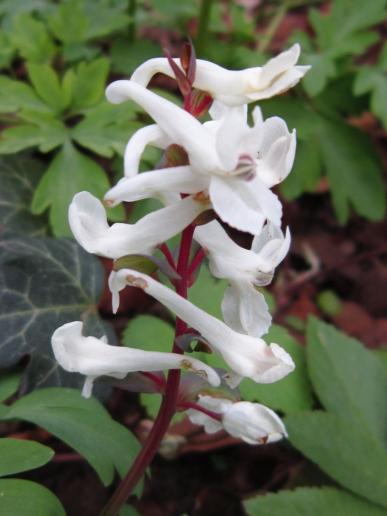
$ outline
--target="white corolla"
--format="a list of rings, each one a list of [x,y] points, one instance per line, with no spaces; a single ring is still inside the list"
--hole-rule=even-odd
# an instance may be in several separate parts
[[[208,93],[214,98],[228,105],[233,106],[265,99],[281,94],[297,84],[310,68],[310,66],[297,65],[300,53],[300,44],[294,44],[291,48],[271,59],[263,67],[254,67],[241,70],[228,70],[214,63],[200,59],[196,59],[196,72],[193,86]],[[155,73],[162,73],[174,78],[175,76],[167,58],[153,58],[140,65],[131,76],[131,80],[146,87]],[[174,59],[177,66],[181,67],[180,59]]]
[[[199,396],[198,405],[220,416],[219,420],[214,418],[198,410],[190,409],[186,412],[189,418],[193,423],[204,426],[205,431],[211,434],[219,431],[224,430],[232,436],[240,439],[249,444],[264,444],[277,441],[287,436],[286,430],[284,424],[275,412],[261,404],[241,401],[242,402],[236,402],[223,398],[218,398],[204,395]]]
[[[150,254],[158,244],[162,243],[179,233],[197,217],[208,205],[188,197],[169,206],[146,215],[134,224],[116,223],[111,226],[108,225],[105,209],[102,203],[90,193],[84,191],[75,195],[69,207],[69,223],[73,234],[78,243],[88,252],[102,256],[115,259],[128,254]]]
[[[215,370],[202,362],[188,356],[174,353],[143,351],[139,349],[108,345],[106,337],[98,338],[90,336],[86,337],[82,335],[83,323],[79,321],[74,321],[63,325],[54,331],[51,340],[53,351],[56,359],[63,369],[69,372],[76,372],[86,376],[84,387],[82,393],[86,397],[90,397],[94,380],[100,376],[108,376],[119,379],[123,379],[130,372],[160,371],[166,369],[181,369],[198,374],[205,379],[213,386],[219,386],[221,380]]]
[[[202,246],[209,258],[209,267],[211,272],[215,277],[228,280],[230,285],[226,290],[222,304],[222,310],[225,322],[235,330],[259,337],[267,332],[272,322],[264,296],[254,287],[267,285],[271,282],[275,269],[287,254],[290,244],[290,233],[287,228],[285,236],[279,227],[267,222],[260,234],[253,238],[251,249],[245,249],[236,244],[216,220],[195,229],[194,238]]]
[[[121,80],[113,83],[107,88],[106,95],[111,102],[118,103],[131,99],[144,108],[157,124],[160,132],[150,126],[149,132],[135,137],[134,143],[129,142],[132,159],[127,158],[127,176],[105,194],[105,202],[112,207],[122,201],[132,201],[173,192],[178,193],[194,194],[204,191],[208,194],[213,207],[221,219],[237,229],[255,234],[259,233],[265,221],[269,220],[280,226],[282,205],[270,188],[284,179],[291,170],[295,156],[296,138],[295,131],[289,133],[285,122],[276,116],[263,121],[260,109],[256,108],[253,112],[254,125],[250,127],[247,122],[247,106],[228,108],[217,103],[212,110],[213,120],[203,124],[183,109],[132,81]],[[188,153],[189,165],[145,172],[136,176],[135,169],[138,165],[139,156],[147,142],[165,146],[169,141],[179,145]]]
[[[292,358],[278,344],[272,343],[268,346],[263,339],[237,332],[221,321],[207,313],[159,282],[149,276],[130,269],[122,269],[117,272],[113,271],[109,278],[109,286],[113,296],[113,311],[117,310],[119,302],[119,292],[129,285],[139,287],[166,306],[190,326],[198,331],[206,341],[211,349],[222,357],[232,371],[232,384],[236,385],[244,377],[250,378],[259,383],[272,383],[284,377],[295,368]]]

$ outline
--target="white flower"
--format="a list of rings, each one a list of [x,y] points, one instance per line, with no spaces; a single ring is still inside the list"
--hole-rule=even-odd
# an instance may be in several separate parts
[[[56,359],[63,369],[69,372],[75,372],[85,375],[86,379],[82,393],[86,397],[90,397],[94,380],[100,376],[109,376],[120,379],[124,378],[129,372],[146,371],[158,371],[166,369],[181,369],[196,373],[205,378],[211,385],[216,386],[220,385],[220,380],[215,370],[198,360],[179,354],[147,351],[126,347],[112,346],[107,343],[106,336],[100,339],[91,336],[87,337],[82,335],[83,322],[75,321],[60,326],[53,334],[51,341],[54,354]]]
[[[196,60],[196,73],[193,86],[210,94],[213,98],[231,106],[239,105],[269,98],[284,92],[296,85],[311,67],[296,65],[300,54],[300,44],[295,44],[289,49],[271,59],[262,67],[255,67],[237,71],[229,70],[210,62],[201,59]],[[153,58],[139,66],[132,75],[131,80],[146,87],[155,73],[162,73],[172,77],[176,77],[166,58]],[[181,67],[180,59],[174,59],[177,66]]]
[[[124,288],[127,284],[141,288],[153,297],[162,303],[190,326],[197,330],[205,339],[212,350],[222,356],[233,372],[233,385],[240,381],[242,377],[247,377],[259,383],[271,383],[281,379],[291,372],[295,366],[290,356],[278,345],[274,343],[267,345],[262,339],[239,333],[230,328],[223,322],[208,314],[165,286],[146,275],[130,269],[122,269],[117,272],[113,271],[108,281],[113,294],[113,311],[118,305],[118,292]]]
[[[266,218],[280,226],[282,208],[277,196],[268,189],[284,179],[291,170],[295,153],[295,131],[289,133],[285,123],[278,117],[270,118],[263,123],[260,111],[257,107],[253,112],[254,126],[250,127],[247,122],[247,107],[223,108],[216,104],[212,111],[216,119],[202,124],[190,114],[176,105],[131,81],[116,81],[107,88],[106,95],[111,102],[120,103],[130,98],[143,107],[157,123],[165,138],[183,147],[189,156],[189,165],[146,172],[139,175],[124,178],[106,194],[105,199],[109,205],[115,205],[122,201],[132,201],[169,192],[180,192],[190,194],[207,191],[214,209],[225,222],[238,229],[254,234],[258,234]],[[143,149],[144,140],[141,140],[137,150],[132,150],[137,157]]]
[[[230,282],[230,286],[226,289],[222,304],[222,311],[225,322],[236,331],[257,337],[267,333],[271,323],[271,317],[264,296],[256,290],[255,286],[263,286],[269,284],[273,276],[275,267],[281,262],[288,252],[290,244],[290,233],[287,229],[285,238],[280,228],[270,223],[266,224],[260,234],[254,237],[250,250],[238,246],[227,234],[220,224],[215,220],[205,225],[199,226],[195,229],[194,238],[201,245],[208,255],[210,272],[217,278],[226,279]]]
[[[80,245],[87,251],[98,255],[115,259],[128,254],[150,254],[157,245],[167,240],[180,232],[196,218],[207,207],[205,203],[200,203],[189,197],[179,201],[172,205],[153,212],[145,216],[134,224],[116,223],[111,226],[108,225],[105,209],[100,201],[89,192],[80,192],[74,196],[69,208],[69,224],[75,238]]]
[[[227,399],[218,398],[207,396],[199,396],[198,405],[201,405],[203,408],[221,415],[221,422],[198,410],[192,409],[187,410],[187,415],[192,422],[199,425],[203,425],[207,433],[214,433],[223,429],[232,436],[240,439],[249,444],[263,444],[277,441],[287,436],[286,430],[283,423],[276,413],[263,405],[257,403],[245,402],[233,402]]]

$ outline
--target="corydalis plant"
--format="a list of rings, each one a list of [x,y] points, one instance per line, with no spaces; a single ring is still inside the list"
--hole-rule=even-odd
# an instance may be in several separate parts
[[[204,426],[206,432],[224,431],[250,444],[264,444],[287,436],[281,419],[270,409],[259,404],[240,401],[236,387],[245,376],[258,383],[272,383],[283,378],[294,369],[293,359],[276,343],[268,343],[262,338],[268,331],[271,319],[265,300],[257,287],[270,283],[276,267],[286,255],[290,244],[290,233],[281,231],[282,205],[271,189],[290,173],[295,153],[295,132],[289,132],[285,122],[277,117],[264,121],[258,106],[253,111],[253,127],[248,124],[247,103],[282,92],[294,85],[309,68],[296,66],[300,47],[295,46],[267,63],[264,67],[235,72],[222,69],[212,63],[196,60],[193,47],[189,45],[184,48],[181,59],[162,58],[144,63],[134,73],[131,80],[114,82],[107,89],[107,99],[116,104],[132,99],[153,118],[156,123],[135,132],[126,145],[124,176],[104,197],[108,206],[151,197],[159,197],[167,206],[144,217],[135,224],[108,225],[103,205],[87,192],[80,192],[74,198],[69,210],[70,226],[77,241],[89,252],[115,259],[114,269],[109,278],[114,313],[119,309],[119,292],[129,286],[142,289],[176,314],[175,336],[170,353],[110,346],[104,338],[82,336],[82,322],[70,322],[57,329],[52,338],[53,351],[62,368],[87,376],[83,395],[90,396],[94,381],[101,377],[113,377],[118,386],[144,392],[156,392],[163,395],[159,413],[139,455],[103,513],[109,516],[117,513],[155,455],[175,412],[187,410],[191,421]],[[211,316],[188,300],[188,291],[194,282],[197,269],[207,255],[212,275],[229,281],[222,304],[223,321]],[[145,86],[153,74],[161,71],[176,79],[184,98],[184,109],[148,90]],[[190,357],[187,343],[193,338],[206,343],[209,351],[221,356],[226,364],[227,370],[215,370],[199,360]],[[138,174],[141,157],[148,144],[164,149],[164,169]],[[213,220],[217,215],[222,222],[255,235],[250,249],[241,248],[231,239],[218,221]],[[148,274],[158,267],[146,268],[149,263],[159,265],[158,272],[168,275],[174,290]],[[171,252],[165,241],[178,233],[182,233],[177,255]],[[152,255],[157,247],[163,252],[165,264]],[[211,120],[203,123],[198,119],[209,109]],[[194,239],[199,248],[195,255],[191,249]]]

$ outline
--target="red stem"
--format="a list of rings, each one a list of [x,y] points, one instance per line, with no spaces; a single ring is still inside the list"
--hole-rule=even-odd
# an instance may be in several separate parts
[[[190,280],[203,260],[205,258],[206,254],[205,250],[202,248],[198,250],[198,251],[194,257],[189,267],[188,272],[188,276]]]
[[[172,418],[176,411],[179,384],[180,382],[180,369],[169,370],[164,396],[158,413],[153,426],[140,452],[129,471],[103,510],[100,516],[116,516],[149,465],[157,452],[164,436],[167,431]],[[188,275],[189,261],[193,235],[195,227],[191,225],[184,230],[182,234],[178,261],[176,269],[181,279],[176,282],[176,292],[180,295],[186,298],[188,291]],[[184,353],[176,343],[176,338],[185,332],[187,323],[176,317],[175,336],[173,347],[173,352],[178,353]]]
[[[172,254],[167,244],[165,243],[164,243],[160,245],[159,248],[164,255],[167,261],[171,267],[175,270],[176,270],[176,266],[173,255]]]
[[[216,420],[220,422],[222,421],[222,417],[221,414],[212,411],[207,409],[200,405],[194,402],[186,401],[185,401],[181,403],[180,402],[179,407],[185,409],[193,409],[199,411]]]

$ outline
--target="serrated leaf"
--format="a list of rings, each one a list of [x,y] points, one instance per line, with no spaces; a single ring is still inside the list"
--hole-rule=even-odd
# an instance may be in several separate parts
[[[95,105],[102,100],[109,70],[109,62],[104,56],[89,63],[81,62],[75,70],[74,80],[72,84],[71,105],[72,111],[77,112]]]
[[[0,477],[11,475],[37,468],[49,462],[54,455],[54,451],[50,448],[37,442],[27,440],[8,438],[0,438],[0,453],[1,457],[0,468]]]
[[[131,19],[131,18],[128,14],[128,6],[126,0],[83,0],[83,7],[85,15],[88,19],[88,24],[86,36],[87,39],[92,39],[102,37],[124,28],[127,26]]]
[[[83,320],[85,324],[85,334],[99,337],[106,334],[111,345],[116,343],[115,335],[110,326],[99,318],[96,312],[96,307],[103,289],[104,275],[103,268],[97,259],[86,253],[76,244],[69,240],[19,238],[0,242],[0,290],[1,294],[0,313],[0,363],[3,368],[16,365],[22,356],[29,355],[30,359],[23,384],[28,389],[50,385],[61,385],[82,386],[84,377],[64,372],[55,361],[50,342],[51,336],[55,329],[65,323],[76,320]]]
[[[300,451],[319,466],[322,470],[345,487],[384,507],[387,507],[387,454],[381,443],[377,442],[362,424],[362,420],[358,420],[356,425],[343,417],[334,414],[315,411],[288,415],[285,419],[285,424],[289,434],[290,442]]]
[[[55,53],[56,49],[51,37],[43,23],[33,18],[33,16],[27,13],[22,13],[13,20],[13,25],[11,35],[13,44],[17,47],[21,56],[30,62],[37,63],[49,63]]]
[[[0,479],[1,510],[4,515],[23,516],[30,516],[34,514],[41,516],[67,516],[62,505],[55,495],[45,487],[29,480],[11,479]]]
[[[21,109],[27,109],[37,111],[43,113],[48,113],[52,111],[51,108],[38,97],[31,87],[21,81],[13,80],[5,76],[0,76],[0,113],[11,113],[19,111]]]
[[[313,318],[308,322],[307,337],[307,353],[309,373],[317,394],[321,401],[328,410],[339,415],[353,425],[360,426],[372,435],[387,447],[387,373],[378,359],[358,341],[337,330],[332,326]]]
[[[3,30],[0,30],[0,69],[9,67],[13,59],[16,52],[16,49],[13,43],[9,34]]]
[[[66,106],[66,99],[63,94],[62,87],[57,73],[52,67],[46,64],[27,63],[27,67],[29,78],[37,93],[46,104],[56,113],[60,113]]]
[[[293,491],[283,491],[277,494],[270,494],[263,496],[259,496],[246,501],[244,505],[249,516],[326,516],[329,514],[336,516],[382,516],[386,512],[381,508],[347,492],[332,487],[310,488],[307,487],[303,488],[299,488]]]
[[[312,66],[311,70],[306,75],[302,80],[302,84],[307,93],[311,96],[314,96],[322,92],[330,79],[336,76],[337,70],[335,63],[332,57],[324,54],[306,54],[303,59],[307,64]]]
[[[59,438],[86,458],[96,471],[104,485],[110,484],[114,477],[114,469],[118,471],[121,476],[125,475],[139,449],[139,444],[133,434],[112,419],[104,407],[95,399],[84,399],[78,391],[72,389],[56,388],[38,390],[20,399],[10,407],[4,419],[20,419],[31,422],[42,427]]]
[[[297,142],[297,151],[293,169],[289,175],[281,185],[281,191],[286,198],[290,200],[293,200],[300,196],[303,192],[314,192],[321,175],[321,159],[316,140],[315,145],[311,145],[312,141],[312,137],[306,142],[301,140]]]
[[[54,233],[57,236],[71,236],[71,232],[68,224],[68,207],[74,195],[78,192],[86,190],[98,197],[101,198],[109,188],[109,182],[104,171],[95,161],[78,151],[70,142],[66,142],[62,149],[57,153],[39,184],[35,192],[32,204],[32,212],[35,214],[40,214],[48,208],[50,209],[50,223]]]
[[[20,233],[32,236],[42,236],[46,234],[48,227],[47,220],[41,216],[32,216],[30,209],[30,205],[35,188],[43,173],[43,165],[38,161],[26,156],[18,155],[18,156],[0,157],[0,218],[2,227],[1,236],[8,236],[13,233]]]
[[[273,325],[270,329],[269,333],[264,337],[267,343],[275,342],[282,347],[290,354],[296,365],[296,369],[285,378],[275,383],[268,385],[258,384],[248,379],[244,379],[239,387],[242,398],[249,401],[258,401],[276,410],[280,410],[287,414],[304,410],[311,409],[313,404],[312,389],[307,375],[306,362],[303,348],[291,336],[287,331],[279,326]]]
[[[40,113],[33,117],[37,120],[37,124],[23,124],[3,130],[0,136],[0,154],[13,154],[32,147],[38,147],[41,152],[48,152],[63,144],[67,137],[67,130],[61,121],[54,118],[52,116]],[[25,113],[24,118],[28,118]]]
[[[74,0],[68,0],[70,1],[61,2],[56,9],[48,18],[48,25],[53,33],[61,42],[66,43],[79,42],[85,39],[88,22],[87,17],[82,13],[81,2]]]

